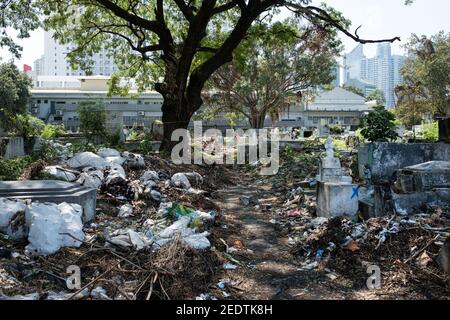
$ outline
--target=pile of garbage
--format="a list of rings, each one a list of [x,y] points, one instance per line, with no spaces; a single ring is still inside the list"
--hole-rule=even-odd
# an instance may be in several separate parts
[[[82,226],[82,209],[79,205],[64,203],[60,204],[23,201],[0,198],[0,299],[14,298],[19,299],[144,299],[192,298],[206,289],[208,279],[213,275],[217,258],[212,250],[209,235],[219,213],[207,196],[208,192],[200,189],[205,182],[205,177],[195,171],[177,172],[177,168],[156,157],[145,159],[142,155],[103,148],[96,153],[86,152],[62,156],[58,162],[44,168],[44,172],[58,179],[81,184],[98,190],[96,220]],[[68,277],[66,268],[71,265],[79,266],[83,271],[81,278],[82,284],[94,283],[76,292],[68,290],[64,280]],[[109,273],[104,280],[101,276],[103,272]],[[36,292],[29,293],[31,288],[35,288]],[[31,270],[40,270],[30,275]],[[36,261],[35,256],[43,257]],[[43,291],[42,282],[46,284]]]
[[[289,239],[290,250],[295,257],[301,270],[322,273],[331,279],[341,277],[351,281],[353,288],[358,289],[366,287],[367,271],[369,266],[378,265],[383,273],[383,290],[389,291],[394,288],[405,288],[404,282],[412,284],[409,290],[419,286],[421,290],[429,290],[429,294],[438,295],[449,289],[448,266],[448,245],[450,234],[450,207],[429,206],[409,216],[394,215],[369,219],[365,221],[342,217],[327,218],[314,216],[313,205],[315,196],[301,195],[294,195],[300,191],[294,188],[286,199],[284,206],[275,210],[274,217],[271,221],[281,233],[285,233]]]

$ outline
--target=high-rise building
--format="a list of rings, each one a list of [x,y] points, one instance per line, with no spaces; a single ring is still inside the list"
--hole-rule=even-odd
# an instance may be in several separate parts
[[[331,84],[335,87],[339,87],[340,85],[341,76],[340,75],[340,66],[338,62],[336,62],[334,66],[332,71],[333,73],[334,79]]]
[[[349,53],[344,56],[344,84],[350,79],[361,79],[362,77],[363,70],[362,66],[362,62],[365,58],[362,44],[360,44]]]
[[[70,44],[64,45],[59,44],[53,37],[53,32],[46,31],[44,35],[44,56],[35,61],[35,67],[39,64],[39,73],[36,75],[53,76],[83,76],[87,74],[81,70],[73,70],[71,67],[67,57],[67,53],[74,49],[74,45]],[[103,50],[94,54],[92,58],[93,62],[92,68],[91,70],[93,75],[109,76],[110,75],[117,70],[112,58],[108,56],[107,51]]]
[[[349,83],[352,79],[370,83],[374,85],[379,89],[384,92],[386,100],[386,106],[390,108],[395,105],[395,101],[394,88],[403,81],[400,70],[405,61],[406,57],[398,55],[392,55],[390,43],[383,43],[378,45],[376,57],[370,58],[366,58],[363,51],[363,46],[360,44],[351,52],[345,56],[344,64],[345,76],[345,84]]]

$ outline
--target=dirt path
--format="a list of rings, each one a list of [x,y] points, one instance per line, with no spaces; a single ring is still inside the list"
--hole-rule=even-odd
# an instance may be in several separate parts
[[[247,299],[303,299],[344,298],[336,294],[330,295],[329,289],[323,287],[323,279],[314,272],[306,272],[300,269],[289,250],[287,243],[288,239],[270,222],[271,218],[270,213],[255,209],[254,205],[244,206],[240,201],[241,196],[253,196],[258,199],[270,198],[274,196],[269,190],[265,190],[252,184],[251,180],[247,178],[238,185],[219,191],[216,196],[218,205],[223,209],[222,224],[222,237],[230,247],[238,241],[243,244],[243,248],[231,254],[235,258],[247,266],[232,270],[224,270],[222,277],[227,278],[235,282],[238,290],[233,290],[232,298]]]
[[[310,300],[325,299],[382,299],[363,287],[355,288],[355,284],[344,277],[336,279],[329,279],[327,271],[307,270],[302,269],[299,261],[289,252],[288,239],[283,230],[278,230],[276,224],[271,223],[272,216],[270,212],[259,209],[253,205],[245,206],[240,202],[240,196],[253,196],[259,200],[275,197],[270,185],[264,187],[259,184],[255,184],[255,180],[248,177],[243,177],[239,184],[218,191],[215,196],[217,204],[222,208],[222,212],[220,237],[231,247],[237,242],[238,248],[241,243],[243,248],[230,254],[231,256],[241,262],[244,266],[240,266],[234,270],[222,270],[220,275],[222,279],[228,279],[235,283],[230,289],[231,298],[238,299],[260,299],[264,300],[273,299],[306,299]]]

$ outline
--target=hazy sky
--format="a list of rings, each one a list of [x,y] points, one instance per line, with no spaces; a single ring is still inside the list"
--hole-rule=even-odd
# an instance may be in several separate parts
[[[401,46],[409,37],[411,33],[424,34],[429,36],[436,33],[441,30],[450,31],[450,20],[449,16],[450,8],[450,0],[416,0],[412,6],[404,6],[404,0],[314,0],[314,4],[325,2],[343,13],[353,23],[352,30],[361,25],[363,25],[359,32],[360,37],[369,39],[390,38],[396,36],[401,36],[402,43],[398,42],[393,45],[393,53],[403,53]],[[31,65],[35,59],[39,58],[43,53],[43,31],[39,30],[32,33],[31,37],[20,42],[24,49],[21,59],[15,62],[19,67],[24,63]],[[347,52],[351,50],[356,44],[349,38],[342,36]],[[365,53],[370,57],[374,54],[376,45],[365,45]],[[5,50],[0,50],[0,56],[5,60],[11,59],[11,55]]]

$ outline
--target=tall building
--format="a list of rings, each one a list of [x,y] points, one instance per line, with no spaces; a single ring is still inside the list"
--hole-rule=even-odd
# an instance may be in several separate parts
[[[336,62],[336,63],[333,67],[332,73],[333,72],[334,79],[331,84],[335,87],[339,87],[340,85],[341,76],[340,75],[340,66],[338,62]]]
[[[59,44],[53,37],[53,32],[46,31],[44,35],[44,56],[34,62],[35,64],[36,75],[49,76],[83,76],[87,74],[83,71],[78,69],[74,71],[71,67],[66,55],[75,47],[72,44],[64,45]],[[103,50],[93,55],[92,60],[93,60],[92,73],[94,75],[108,76],[117,70],[112,58],[108,56],[107,51]]]
[[[362,44],[357,44],[359,45],[349,53],[344,56],[344,84],[350,79],[361,79],[364,71],[362,67],[362,62],[365,58]]]
[[[394,91],[395,87],[403,82],[400,71],[405,61],[406,57],[399,55],[392,55],[390,43],[383,43],[378,45],[376,57],[371,58],[367,58],[364,54],[362,45],[360,44],[351,52],[345,56],[344,64],[345,74],[344,84],[353,82],[350,80],[357,80],[375,85],[379,89],[384,92],[386,99],[386,106],[390,108],[395,105],[395,98]]]

